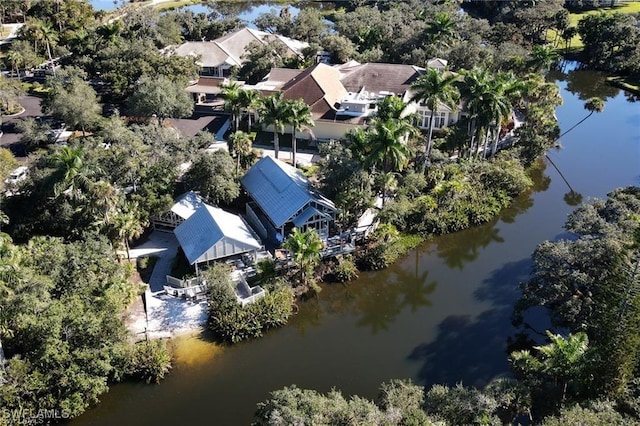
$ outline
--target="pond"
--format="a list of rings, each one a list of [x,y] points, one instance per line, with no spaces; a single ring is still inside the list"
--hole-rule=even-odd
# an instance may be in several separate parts
[[[237,16],[251,27],[253,27],[252,23],[260,14],[272,12],[279,13],[283,8],[287,8],[292,16],[296,16],[300,9],[297,7],[276,2],[261,1],[249,2],[239,2],[232,1],[228,2],[211,2],[210,5],[205,2],[182,7],[176,10],[183,11],[190,11],[196,14],[201,13],[210,14],[214,11],[226,16]],[[95,10],[100,10],[109,11],[128,3],[121,0],[88,0]]]
[[[346,285],[326,285],[318,299],[301,304],[300,311],[286,328],[271,331],[263,339],[222,348],[197,337],[178,341],[178,358],[172,373],[161,385],[123,384],[114,386],[98,406],[71,423],[77,425],[105,425],[122,424],[151,425],[197,424],[250,425],[256,403],[267,398],[270,391],[292,384],[325,392],[334,387],[346,393],[375,398],[381,382],[394,378],[409,378],[422,385],[429,386],[436,383],[475,385],[482,386],[492,379],[508,374],[507,339],[515,333],[509,321],[513,305],[519,294],[518,283],[528,276],[531,253],[539,242],[564,236],[563,224],[574,200],[564,199],[569,189],[554,169],[547,167],[535,176],[536,186],[531,192],[523,195],[490,224],[435,239],[413,251],[392,267],[381,272],[361,274],[359,279]],[[556,74],[565,104],[557,109],[557,115],[562,128],[566,130],[585,116],[584,100],[593,95],[606,96],[605,111],[592,116],[561,140],[564,148],[548,153],[583,200],[603,196],[616,187],[640,183],[640,104],[631,102],[623,92],[603,84],[603,75],[573,69],[569,74]]]

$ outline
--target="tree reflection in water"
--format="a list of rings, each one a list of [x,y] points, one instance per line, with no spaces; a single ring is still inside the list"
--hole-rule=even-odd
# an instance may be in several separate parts
[[[418,382],[426,386],[437,384],[454,385],[461,382],[466,385],[483,386],[493,379],[502,375],[508,370],[507,349],[507,341],[515,331],[510,322],[514,302],[520,296],[519,282],[528,276],[532,262],[528,258],[520,261],[508,263],[492,273],[490,277],[484,281],[474,294],[477,299],[491,302],[491,308],[474,317],[470,315],[449,315],[438,326],[438,334],[436,339],[417,345],[409,355],[409,359],[422,362],[418,375]]]

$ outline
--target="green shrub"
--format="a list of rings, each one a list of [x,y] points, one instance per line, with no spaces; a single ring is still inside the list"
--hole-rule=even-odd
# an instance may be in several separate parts
[[[335,268],[334,272],[334,276],[337,281],[342,283],[350,281],[358,277],[358,270],[352,256],[350,255],[346,255],[338,258],[338,262]]]
[[[232,287],[225,285],[211,286],[211,294],[208,326],[218,338],[224,341],[234,343],[252,338],[261,337],[264,331],[268,329],[285,325],[293,311],[294,298],[291,288],[283,286],[268,292],[264,297],[253,303],[243,307],[237,303]]]
[[[152,340],[141,342],[135,345],[132,355],[130,375],[137,378],[144,380],[148,383],[154,382],[159,383],[171,369],[171,355],[169,351],[165,340]]]

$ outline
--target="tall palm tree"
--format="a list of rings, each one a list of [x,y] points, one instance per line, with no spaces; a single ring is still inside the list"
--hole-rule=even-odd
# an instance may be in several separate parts
[[[415,127],[407,123],[400,121],[390,120],[384,121],[376,120],[371,128],[367,130],[367,134],[368,144],[371,150],[367,159],[366,163],[374,167],[380,167],[382,173],[388,176],[392,173],[402,171],[408,162],[410,150],[406,142],[408,135],[415,134]],[[382,201],[384,205],[389,185],[394,181],[390,179],[383,179]]]
[[[435,113],[439,106],[444,105],[454,109],[460,94],[455,86],[457,79],[456,75],[449,73],[445,73],[435,69],[430,68],[411,85],[411,88],[414,93],[410,101],[422,102],[431,110],[428,135],[425,148],[425,161],[423,165],[423,173],[429,160],[434,125],[434,119]]]
[[[311,117],[311,109],[301,98],[287,102],[288,110],[287,124],[292,125],[292,162],[294,167],[297,167],[296,157],[297,147],[297,135],[296,137],[297,130],[307,127],[311,127],[315,125]]]
[[[232,156],[236,159],[236,176],[239,176],[239,169],[241,161],[241,158],[245,158],[251,153],[252,149],[252,141],[250,135],[241,131],[237,131],[230,135],[228,141],[229,151]]]
[[[44,43],[50,64],[52,68],[54,77],[56,73],[52,55],[51,50],[51,46],[56,44],[58,40],[58,34],[52,29],[50,25],[43,21],[37,20],[32,25],[34,37],[36,41],[40,41]]]
[[[484,133],[483,112],[483,97],[487,91],[492,79],[485,69],[473,69],[462,73],[462,78],[458,83],[458,87],[462,98],[467,101],[467,108],[469,115],[468,132],[470,136],[469,147],[470,156],[474,156],[473,152],[480,140],[480,136]]]
[[[264,127],[273,126],[273,140],[274,144],[275,158],[278,159],[279,153],[279,138],[278,134],[284,132],[284,127],[288,120],[289,114],[286,101],[282,97],[281,92],[271,95],[262,99],[259,110],[260,119]]]
[[[138,207],[137,203],[132,203],[130,204],[126,204],[122,211],[118,213],[112,218],[112,222],[118,237],[123,243],[126,249],[127,255],[127,259],[131,259],[129,240],[137,238],[143,233],[146,223],[142,221],[138,213]]]
[[[302,233],[297,227],[292,232],[282,246],[287,249],[292,253],[294,261],[301,274],[301,280],[304,286],[308,284],[308,274],[312,269],[320,260],[323,244],[322,240],[316,230],[312,228]]]
[[[521,99],[523,91],[525,87],[524,83],[520,80],[511,72],[500,72],[491,86],[492,90],[487,97],[487,103],[486,112],[490,118],[492,123],[495,123],[493,144],[491,153],[496,154],[497,148],[500,136],[502,121],[506,118],[510,116],[518,100]]]
[[[586,116],[567,130],[558,136],[558,137],[554,142],[558,141],[561,137],[565,135],[574,129],[590,117],[595,113],[599,113],[603,111],[605,106],[605,101],[601,98],[597,97],[593,97],[586,100],[584,105],[584,109],[590,112]]]
[[[20,77],[20,68],[24,63],[24,59],[22,54],[18,51],[14,50],[10,50],[7,54],[7,59],[13,71],[14,69],[19,79]]]
[[[239,102],[241,107],[247,111],[248,124],[247,131],[251,133],[251,119],[253,111],[259,106],[260,95],[256,90],[240,89],[239,94]]]
[[[237,132],[239,125],[239,119],[242,105],[241,102],[241,87],[239,83],[232,80],[231,82],[221,85],[222,90],[221,95],[224,101],[224,109],[230,113],[233,124],[233,130]]]

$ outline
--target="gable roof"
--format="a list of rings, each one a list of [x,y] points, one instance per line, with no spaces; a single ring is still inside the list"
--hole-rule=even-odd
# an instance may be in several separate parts
[[[247,252],[261,248],[261,243],[256,239],[248,226],[241,217],[204,203],[195,213],[176,228],[174,232],[189,262],[193,264],[209,251],[213,252],[207,259],[214,259]]]
[[[308,46],[308,43],[269,33],[245,27],[227,34],[212,41],[197,41],[187,42],[176,48],[174,52],[181,56],[201,56],[200,64],[204,67],[216,67],[225,64],[236,66],[241,66],[244,62],[244,56],[248,45],[253,42],[258,42],[266,45],[269,41],[279,40],[287,47],[289,55],[301,55],[302,49]]]
[[[379,63],[371,63],[359,64],[351,62],[337,68],[342,75],[341,82],[346,89],[351,92],[359,92],[362,90],[372,93],[389,92],[400,96],[406,92],[409,87],[426,69],[411,65]]]
[[[195,213],[201,206],[205,205],[204,201],[199,195],[192,191],[189,191],[178,198],[175,203],[170,210],[177,215],[184,219],[187,219]]]
[[[337,110],[336,106],[348,93],[344,86],[340,82],[340,72],[334,68],[322,63],[318,63],[295,76],[282,86],[281,90],[285,99],[302,99],[310,107],[315,118],[323,116],[330,110]]]
[[[173,53],[183,56],[200,56],[198,63],[203,67],[215,67],[226,63],[230,65],[241,66],[240,58],[231,54],[215,41],[191,41],[178,46]]]
[[[241,181],[244,188],[276,227],[281,227],[286,223],[298,212],[310,202],[313,201],[335,211],[335,205],[316,191],[310,184],[308,180],[301,171],[285,163],[267,156],[263,158],[250,168]]]

